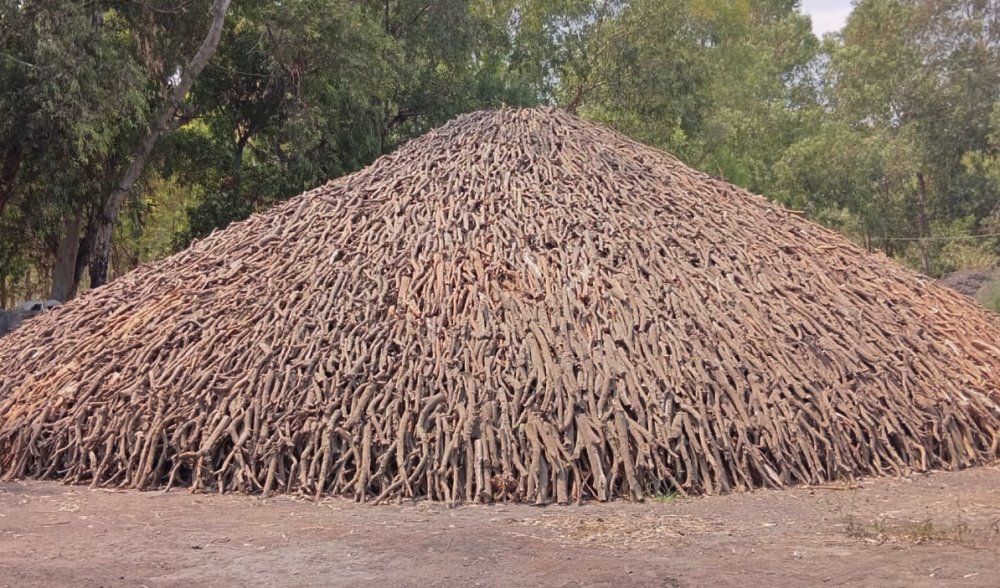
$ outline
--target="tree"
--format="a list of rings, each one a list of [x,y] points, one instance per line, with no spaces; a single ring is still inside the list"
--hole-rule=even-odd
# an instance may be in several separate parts
[[[811,209],[847,212],[867,246],[878,246],[933,275],[956,269],[955,262],[946,258],[947,245],[954,236],[976,230],[996,199],[984,178],[968,174],[962,157],[986,147],[988,114],[1000,94],[1000,29],[996,25],[998,3],[973,0],[863,0],[857,4],[840,36],[828,39],[824,47],[826,69],[819,90],[823,98],[816,131],[789,150],[780,165],[784,193],[803,192]],[[859,165],[829,166],[825,170],[818,149],[826,150],[830,158],[843,158],[852,151]],[[843,198],[846,186],[854,186],[852,199]]]
[[[194,56],[178,70],[167,70],[170,79],[164,85],[167,89],[165,101],[150,127],[137,146],[129,164],[122,173],[116,185],[103,201],[97,221],[90,264],[90,279],[92,287],[99,287],[107,281],[109,257],[112,233],[124,200],[129,195],[145,168],[153,149],[164,134],[183,124],[190,117],[180,111],[195,80],[213,56],[221,39],[225,19],[231,0],[214,0],[210,10],[211,20],[208,31]]]
[[[742,0],[734,3],[705,0],[672,0],[661,2],[637,0],[613,5],[613,10],[595,11],[583,31],[587,33],[575,60],[584,64],[565,69],[563,95],[586,116],[606,122],[644,142],[672,152],[694,166],[759,192],[768,192],[772,189],[774,164],[787,147],[803,136],[803,108],[814,100],[808,82],[818,46],[807,19],[797,11],[798,2],[783,0]]]
[[[76,268],[80,228],[108,183],[107,176],[121,155],[121,145],[131,142],[146,116],[146,73],[136,62],[124,20],[105,17],[104,8],[95,4],[24,2],[0,3],[0,142],[2,178],[0,182],[0,230],[7,246],[0,253],[0,274],[7,284],[32,266],[45,266],[38,262],[60,248],[62,265],[56,267],[52,295],[63,300],[72,288],[66,281],[67,267]]]
[[[507,27],[511,8],[492,2],[342,2],[295,0],[278,6],[265,2],[244,6],[235,14],[215,64],[204,73],[192,98],[202,116],[167,142],[164,153],[171,156],[160,172],[197,186],[202,197],[189,210],[189,226],[177,239],[178,246],[330,179],[356,170],[403,142],[463,112],[504,104],[538,104],[537,78],[512,72],[517,50]]]
[[[351,172],[460,113],[500,105],[557,104],[674,153],[697,168],[783,202],[932,274],[994,257],[990,215],[998,200],[995,129],[987,122],[1000,96],[1000,0],[860,0],[843,31],[818,43],[796,0],[309,0],[180,1],[108,0],[93,2],[2,0],[0,4],[0,303],[35,294],[71,298],[88,273],[94,287],[154,256],[338,176]]]

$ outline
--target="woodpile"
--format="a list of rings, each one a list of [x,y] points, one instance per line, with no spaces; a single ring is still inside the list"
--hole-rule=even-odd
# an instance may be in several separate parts
[[[39,477],[101,486],[346,496],[374,502],[415,497],[454,502],[514,500],[544,503],[681,493],[708,493],[970,466],[996,460],[1000,441],[1000,321],[974,303],[763,199],[689,169],[672,157],[558,110],[503,110],[465,115],[359,171],[248,219],[37,318],[0,341],[0,478]]]

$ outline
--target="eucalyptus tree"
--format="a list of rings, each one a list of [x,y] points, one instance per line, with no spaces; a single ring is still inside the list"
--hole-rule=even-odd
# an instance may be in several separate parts
[[[977,232],[997,199],[995,190],[984,175],[969,173],[965,156],[988,148],[989,116],[1000,95],[1000,5],[992,0],[863,0],[857,4],[842,33],[827,40],[824,49],[826,69],[819,92],[823,95],[821,122],[814,131],[788,151],[779,166],[781,183],[788,193],[802,192],[804,205],[818,215],[841,219],[841,227],[857,233],[866,244],[910,261],[926,273],[936,274],[956,268],[946,254],[953,237]]]

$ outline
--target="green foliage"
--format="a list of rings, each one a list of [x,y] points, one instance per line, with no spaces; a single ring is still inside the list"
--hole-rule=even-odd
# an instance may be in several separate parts
[[[203,196],[189,208],[189,226],[176,237],[177,246],[337,176],[356,170],[399,144],[465,111],[504,104],[527,105],[538,103],[537,95],[518,73],[506,69],[512,49],[501,25],[509,15],[492,3],[477,4],[453,0],[445,2],[321,2],[314,0],[296,0],[277,6],[267,2],[243,7],[230,22],[225,44],[198,86],[194,102],[202,113],[200,123],[181,130],[166,142],[161,173],[198,187]]]
[[[152,111],[168,87],[182,56],[191,52],[205,18],[206,1],[200,0],[168,8],[149,2],[38,2],[4,1],[0,7],[0,181],[0,235],[5,244],[0,262],[4,280],[16,290],[21,267],[34,268],[45,275],[50,269],[67,220],[77,217],[93,222],[105,195],[111,191],[147,129]],[[44,295],[48,292],[24,290],[18,295]]]
[[[817,86],[821,97],[815,118],[822,122],[787,150],[775,166],[777,193],[785,202],[794,202],[820,219],[829,210],[849,213],[852,235],[867,246],[879,248],[932,275],[994,259],[995,240],[968,237],[990,232],[986,223],[990,210],[997,204],[998,193],[989,176],[990,154],[982,150],[988,146],[987,120],[1000,90],[1000,30],[987,24],[998,8],[995,2],[907,0],[864,0],[858,2],[843,31],[823,44],[822,61],[826,66]]]
[[[128,147],[145,125],[152,90],[147,73],[133,53],[133,36],[122,16],[113,10],[101,12],[84,3],[36,3],[4,2],[0,11],[0,170],[0,242],[0,279],[15,285],[24,271],[33,266],[42,266],[55,247],[63,218],[87,211],[112,181],[115,163],[128,156]]]

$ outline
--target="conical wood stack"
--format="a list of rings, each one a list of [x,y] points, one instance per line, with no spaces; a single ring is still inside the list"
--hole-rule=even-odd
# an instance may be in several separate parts
[[[171,258],[151,264],[38,319],[0,341],[0,476],[51,478],[103,486],[345,495],[364,501],[419,497],[448,501],[516,500],[543,503],[670,493],[710,493],[980,464],[998,458],[1000,419],[1000,321],[974,303],[765,200],[685,167],[677,159],[558,110],[502,110],[465,115],[357,173],[337,180],[207,238]]]

